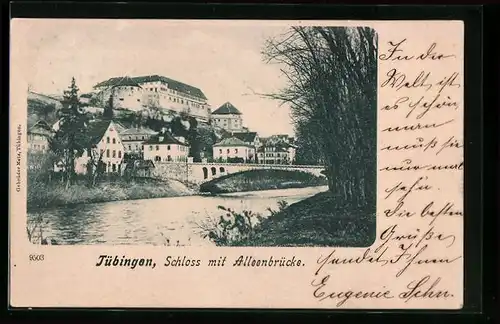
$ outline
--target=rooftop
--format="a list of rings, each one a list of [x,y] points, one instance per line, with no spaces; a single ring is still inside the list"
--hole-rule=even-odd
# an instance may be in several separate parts
[[[167,132],[164,132],[151,137],[150,139],[145,141],[144,144],[154,144],[158,145],[167,144],[175,144],[179,145],[188,146],[188,145],[182,142],[177,139],[171,134]]]
[[[120,135],[155,135],[159,133],[157,132],[156,132],[149,128],[143,127],[136,127],[134,128],[125,129],[121,131],[120,130]]]
[[[98,121],[94,121],[90,123],[89,124],[87,130],[89,138],[90,145],[94,145],[100,142],[109,127],[109,126],[112,121],[110,120],[100,120]]]
[[[241,115],[241,113],[234,105],[229,102],[226,102],[217,109],[211,113],[214,115],[214,114],[217,115],[232,114]]]
[[[140,87],[140,86],[137,81],[130,77],[124,76],[126,77],[114,77],[99,83],[94,86],[94,88],[101,87],[108,87],[127,86],[133,86]]]
[[[49,124],[43,120],[39,120],[39,121],[29,128],[28,133],[31,134],[35,134],[47,136],[51,136],[54,132]]]
[[[162,82],[167,84],[170,89],[194,96],[203,99],[207,99],[203,92],[198,88],[170,78],[158,75],[147,75],[149,76],[127,77],[115,77],[99,83],[93,87],[101,87],[124,86],[139,86],[144,83],[149,82]]]
[[[236,147],[234,146],[242,147],[240,146],[248,147],[252,147],[252,146],[247,144],[241,140],[235,137],[230,137],[232,138],[228,138],[224,139],[218,143],[212,146],[215,147]]]
[[[257,136],[257,133],[255,132],[239,132],[237,133],[233,133],[233,135],[232,136],[243,141],[243,142],[250,143],[254,141]]]

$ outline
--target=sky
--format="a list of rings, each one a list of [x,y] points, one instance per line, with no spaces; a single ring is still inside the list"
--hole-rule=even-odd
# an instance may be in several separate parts
[[[286,30],[285,26],[254,24],[237,24],[230,26],[220,23],[148,20],[45,20],[29,20],[20,32],[12,34],[12,39],[17,36],[24,46],[22,51],[23,61],[33,63],[26,67],[26,80],[33,91],[48,94],[59,94],[68,87],[73,75],[82,93],[91,91],[93,86],[99,82],[115,76],[133,76],[159,74],[198,87],[206,94],[213,111],[228,100],[242,112],[244,125],[264,136],[275,134],[293,134],[293,126],[290,119],[288,106],[282,106],[280,102],[258,95],[274,93],[287,85],[280,71],[280,66],[267,64],[262,59],[261,51],[267,38],[280,35]]]

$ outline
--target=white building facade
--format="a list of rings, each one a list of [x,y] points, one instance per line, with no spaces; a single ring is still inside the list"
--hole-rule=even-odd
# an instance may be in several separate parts
[[[75,172],[79,174],[86,174],[89,167],[96,167],[99,160],[102,161],[104,168],[104,172],[109,173],[121,173],[123,168],[123,159],[125,151],[117,127],[113,121],[97,121],[88,125],[89,140],[89,144],[92,148],[85,150],[84,154],[75,160]]]
[[[27,133],[28,139],[28,150],[31,152],[44,153],[49,150],[49,139],[53,136],[54,132],[49,124],[43,121],[39,121],[29,129]]]
[[[138,127],[136,128],[132,128],[123,130],[119,135],[121,139],[124,146],[125,153],[143,153],[143,142],[147,141],[153,136],[159,133],[148,128],[142,127]]]
[[[223,140],[213,146],[213,155],[214,161],[221,162],[230,162],[253,163],[255,160],[256,155],[255,152],[255,147],[249,145],[235,137],[231,137]]]
[[[212,124],[225,130],[229,132],[239,132],[243,131],[242,115],[240,111],[233,105],[229,102],[226,102],[217,109],[213,111],[211,116]]]
[[[175,137],[167,132],[163,132],[154,136],[153,136],[148,140],[143,143],[143,148],[144,160],[150,160],[154,162],[187,162],[189,154],[189,146],[182,137]]]

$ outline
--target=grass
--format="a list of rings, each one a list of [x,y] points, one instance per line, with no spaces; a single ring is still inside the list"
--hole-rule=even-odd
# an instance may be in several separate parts
[[[174,180],[168,181],[164,181],[149,179],[141,179],[132,181],[118,180],[100,183],[93,187],[89,187],[82,183],[75,184],[66,189],[65,185],[59,182],[55,182],[48,184],[41,182],[31,181],[28,186],[28,191],[27,204],[28,210],[66,205],[126,200],[181,196],[190,195],[195,192],[183,184]]]
[[[371,245],[375,239],[376,231],[376,222],[375,207],[354,207],[343,204],[339,204],[330,192],[324,192],[291,205],[270,217],[263,220],[252,239],[231,243],[235,246],[268,246],[297,247],[326,246],[366,247]]]
[[[277,170],[269,169],[271,170],[254,170],[244,171],[227,175],[210,181],[203,184],[199,187],[201,192],[208,192],[213,194],[239,192],[264,190],[294,188],[300,188],[304,187],[326,185],[326,178],[317,176],[303,171]]]

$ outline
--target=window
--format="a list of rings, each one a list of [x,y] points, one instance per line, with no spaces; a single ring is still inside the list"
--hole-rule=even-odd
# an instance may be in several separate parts
[[[167,150],[170,150],[171,148],[169,144],[167,147]]]
[[[153,150],[153,146],[151,144],[149,147],[150,152],[151,151]]]
[[[112,153],[112,157],[115,158],[116,158],[116,150],[113,150]]]
[[[160,150],[159,149],[159,145],[156,145],[156,151]]]
[[[116,140],[114,137],[112,140],[113,145],[114,144],[116,144]]]
[[[112,171],[115,172],[116,172],[116,164],[112,164]]]
[[[106,141],[109,145],[110,141],[110,139],[111,138],[107,137]]]
[[[222,154],[222,149],[219,149],[219,154]]]
[[[227,154],[231,153],[230,152],[230,149],[227,149]]]
[[[141,148],[142,152],[144,149],[144,145],[142,145]]]
[[[140,99],[137,99],[137,102],[140,102]]]
[[[119,150],[118,153],[118,158],[121,158],[122,157],[121,150]]]
[[[161,162],[161,157],[159,156],[155,156],[155,161],[159,162],[160,160]]]
[[[142,140],[146,139],[145,138],[145,136],[142,136]]]
[[[104,154],[104,149],[100,149],[100,155],[103,156]]]
[[[170,155],[167,156],[167,161],[172,161],[172,159]]]
[[[108,148],[106,151],[106,157],[109,158],[110,156],[110,151]]]
[[[235,152],[236,155],[238,153],[238,149],[236,147]]]
[[[125,99],[123,98],[119,98],[120,101],[123,101]],[[114,166],[115,166],[115,165],[114,164]]]
[[[130,144],[129,146],[128,144],[128,149],[131,150],[132,149]]]
[[[92,157],[91,154],[91,150],[89,150],[91,149],[87,150],[87,155],[88,157]]]

